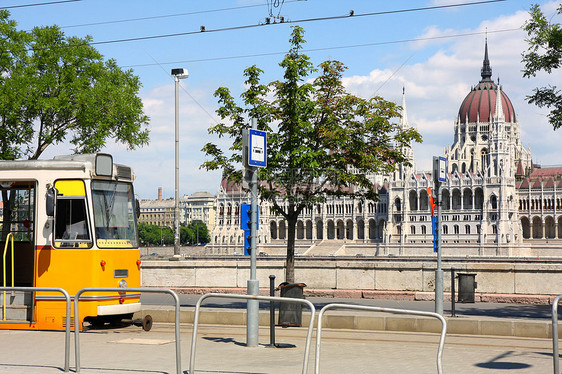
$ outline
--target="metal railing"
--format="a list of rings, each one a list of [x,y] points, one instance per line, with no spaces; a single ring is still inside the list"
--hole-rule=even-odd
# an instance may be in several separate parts
[[[10,291],[43,292],[59,292],[63,294],[65,298],[66,302],[66,318],[65,341],[65,362],[64,371],[69,372],[70,343],[70,329],[71,307],[71,299],[67,291],[61,288],[39,287],[0,287],[0,290],[6,291]],[[4,306],[7,304],[4,300]],[[6,316],[4,313],[4,317]]]
[[[174,298],[175,306],[175,335],[176,357],[176,368],[177,374],[182,374],[181,365],[180,329],[180,304],[178,296],[174,291],[167,289],[145,288],[85,288],[78,291],[74,297],[75,338],[75,355],[76,373],[80,373],[80,354],[79,331],[79,302],[81,294],[88,292],[116,292],[120,293],[129,292],[152,293],[165,293],[170,295]]]
[[[322,318],[325,312],[330,309],[348,309],[370,311],[398,314],[406,314],[437,318],[441,322],[442,326],[437,354],[437,373],[442,374],[442,356],[447,325],[445,319],[440,315],[436,313],[430,312],[417,311],[402,309],[397,309],[380,307],[332,303],[322,308],[318,316],[316,349],[315,362],[315,374],[319,374],[322,325]]]
[[[307,373],[308,359],[316,310],[313,304],[309,301],[305,299],[290,298],[284,297],[263,296],[211,293],[209,293],[202,296],[197,302],[195,312],[193,326],[193,332],[191,344],[189,372],[190,374],[194,373],[197,331],[198,331],[200,308],[203,301],[208,298],[217,298],[238,299],[253,300],[272,301],[287,302],[305,304],[310,308],[311,314],[308,329],[304,353],[302,373],[303,374]]]
[[[2,287],[7,287],[6,274],[6,257],[8,246],[9,240],[11,237],[11,287],[14,287],[14,238],[13,233],[8,233],[6,238],[5,247],[3,253],[3,282]],[[3,321],[6,321],[6,292],[4,289],[3,294]]]
[[[562,295],[555,296],[552,306],[552,328],[553,350],[553,363],[554,373],[558,374],[560,373],[559,354],[559,349],[558,326],[558,307],[559,301],[562,297]]]

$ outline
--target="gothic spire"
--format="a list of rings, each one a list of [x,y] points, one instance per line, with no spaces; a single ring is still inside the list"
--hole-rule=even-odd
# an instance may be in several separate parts
[[[502,101],[501,88],[498,80],[498,83],[496,93],[496,99],[494,119],[496,123],[505,121],[505,117],[503,109]]]
[[[402,130],[406,130],[409,126],[407,115],[406,107],[405,92],[405,87],[403,87],[402,104],[401,122],[401,126]]]
[[[482,80],[480,81],[491,81],[492,71],[488,57],[487,37],[486,39],[485,46],[485,52],[482,69],[481,70],[481,74]]]

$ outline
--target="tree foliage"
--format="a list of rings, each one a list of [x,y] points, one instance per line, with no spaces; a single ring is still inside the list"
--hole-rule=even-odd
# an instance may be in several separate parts
[[[212,143],[207,143],[203,149],[209,159],[201,166],[207,169],[223,169],[224,175],[229,181],[240,182],[242,177],[242,130],[248,127],[248,118],[256,118],[258,129],[268,131],[267,167],[259,170],[259,193],[261,199],[271,202],[275,214],[282,216],[288,223],[286,281],[294,282],[294,250],[297,219],[303,211],[325,201],[330,196],[348,196],[352,198],[378,200],[378,194],[371,176],[376,173],[389,173],[395,169],[396,163],[408,162],[401,150],[410,146],[411,141],[421,141],[421,136],[413,128],[401,132],[397,119],[400,115],[400,107],[379,97],[364,99],[346,92],[342,79],[346,67],[339,61],[325,61],[316,68],[302,51],[305,41],[303,28],[295,26],[290,37],[291,50],[279,64],[284,72],[283,79],[266,84],[261,83],[262,70],[254,65],[244,71],[246,89],[241,95],[241,106],[232,96],[228,88],[221,87],[214,92],[221,106],[217,111],[223,122],[208,129],[209,133],[231,138],[233,143],[226,151]]]
[[[536,76],[537,72],[543,71],[549,74],[559,69],[562,64],[562,27],[558,24],[549,22],[538,5],[532,5],[530,12],[531,18],[524,24],[523,29],[527,32],[528,36],[526,40],[529,45],[528,50],[522,54],[524,66],[523,75],[528,78]],[[555,129],[562,127],[562,92],[555,86],[550,85],[546,87],[535,88],[532,95],[527,96],[527,101],[540,107],[547,107],[551,110],[548,116],[549,121]],[[558,15],[562,14],[562,4],[557,10]]]
[[[140,222],[138,226],[139,238],[143,245],[151,245],[155,246],[166,245],[174,245],[174,232],[172,228],[165,226],[150,225],[143,222]],[[180,226],[180,245],[192,245],[209,243],[210,237],[208,229],[204,222],[199,221],[195,221],[185,226]]]
[[[137,96],[141,85],[138,77],[130,70],[122,71],[114,60],[104,61],[103,56],[94,48],[89,45],[90,38],[67,37],[57,26],[37,27],[30,31],[17,31],[15,22],[9,19],[8,11],[0,11],[0,138],[0,159],[14,159],[19,158],[38,159],[48,146],[67,141],[71,143],[77,153],[96,152],[103,148],[110,137],[132,149],[148,143],[148,118],[143,112],[142,100]]]

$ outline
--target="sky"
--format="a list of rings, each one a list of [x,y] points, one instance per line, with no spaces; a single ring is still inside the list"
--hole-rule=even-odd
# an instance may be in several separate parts
[[[521,30],[533,2],[520,0],[482,2],[461,0],[404,0],[384,1],[362,0],[213,0],[209,1],[181,0],[2,0],[0,8],[7,7],[20,30],[29,30],[36,26],[58,25],[67,36],[92,37],[94,47],[108,59],[115,59],[120,67],[133,70],[144,86],[140,92],[145,112],[150,118],[150,145],[131,151],[109,139],[103,151],[112,154],[115,162],[132,166],[136,176],[135,189],[142,199],[156,199],[158,187],[162,187],[164,198],[174,197],[174,81],[170,74],[172,68],[188,68],[189,78],[180,81],[180,173],[179,191],[182,196],[205,190],[215,195],[220,185],[221,171],[209,172],[199,167],[206,159],[201,149],[208,141],[227,147],[228,141],[208,134],[208,128],[220,121],[215,112],[219,106],[213,93],[218,87],[228,87],[237,99],[244,89],[243,69],[255,64],[264,71],[263,83],[283,78],[278,65],[289,48],[290,27],[299,24],[305,31],[305,52],[315,65],[330,59],[342,61],[347,67],[343,81],[349,92],[367,98],[377,95],[401,105],[403,87],[405,88],[408,120],[423,136],[423,144],[413,144],[416,170],[431,170],[432,157],[442,155],[445,147],[453,145],[454,122],[463,99],[479,81],[486,37],[494,81],[500,78],[503,89],[513,103],[521,130],[521,141],[526,148],[530,147],[534,162],[543,165],[562,165],[562,130],[554,131],[546,118],[548,111],[527,103],[525,98],[536,87],[551,85],[562,87],[562,72],[542,73],[531,79],[522,77],[521,53],[527,49],[526,33]],[[554,14],[561,1],[537,1],[551,22],[562,23],[562,17]],[[73,153],[69,144],[59,144],[48,149],[41,158],[48,159],[55,155]]]

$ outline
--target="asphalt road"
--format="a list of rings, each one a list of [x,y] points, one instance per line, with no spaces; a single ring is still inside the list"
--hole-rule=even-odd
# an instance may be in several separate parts
[[[514,304],[500,303],[456,303],[456,315],[463,316],[483,316],[516,319],[551,319],[551,305]],[[319,311],[324,306],[331,303],[341,303],[373,306],[434,312],[435,305],[433,301],[416,301],[369,299],[329,298],[310,297],[306,299],[311,301]],[[206,300],[202,306],[213,308],[219,308],[223,307],[235,309],[242,309],[246,308],[246,301],[220,299],[216,298]],[[168,305],[173,306],[173,300],[171,296],[163,294],[143,294],[141,297],[141,302],[146,305]],[[182,308],[194,308],[201,295],[179,294],[180,304]],[[444,302],[444,315],[451,315],[451,302]],[[260,302],[260,309],[268,309],[270,302]]]

